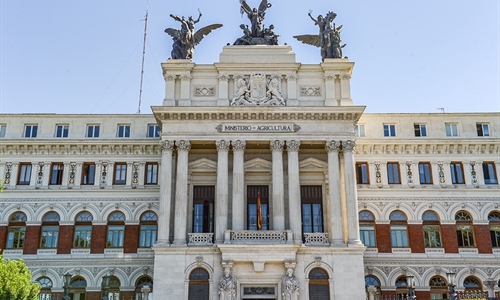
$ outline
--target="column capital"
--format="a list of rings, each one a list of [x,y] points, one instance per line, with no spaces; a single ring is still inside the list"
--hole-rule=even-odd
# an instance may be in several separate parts
[[[220,81],[227,81],[229,80],[229,76],[224,74],[219,74],[218,76],[217,74],[217,79]]]
[[[300,147],[300,141],[296,140],[287,140],[286,143],[287,147],[287,151],[290,152],[298,152]]]
[[[181,81],[191,81],[192,77],[191,75],[181,75],[180,77]]]
[[[218,152],[223,151],[227,152],[229,150],[230,142],[228,141],[223,140],[219,140],[215,142],[217,149]]]
[[[177,150],[180,151],[186,151],[186,152],[190,151],[191,147],[190,142],[186,140],[177,140],[179,141],[175,141],[175,145],[177,146]]]
[[[343,74],[340,76],[341,80],[349,80],[351,79],[351,75],[349,74]]]
[[[344,140],[346,141],[342,141],[342,148],[344,152],[352,152],[355,148],[356,144],[354,140]]]
[[[337,152],[339,151],[341,146],[341,142],[339,141],[331,140],[326,142],[325,148],[327,152]]]
[[[246,146],[246,141],[240,140],[234,140],[236,141],[231,141],[232,149],[234,151],[244,151]]]
[[[163,140],[159,142],[160,146],[163,152],[164,151],[172,151],[174,146],[174,141],[168,140]]]
[[[271,151],[279,151],[279,152],[283,151],[284,141],[280,140],[272,140],[274,141],[270,141],[270,147]]]

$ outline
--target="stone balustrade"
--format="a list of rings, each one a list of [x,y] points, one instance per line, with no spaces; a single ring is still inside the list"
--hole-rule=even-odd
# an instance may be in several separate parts
[[[225,244],[293,244],[293,232],[290,230],[265,230],[261,231],[253,230],[225,230]]]
[[[189,240],[188,243],[189,246],[200,246],[213,245],[213,241],[214,233],[188,233]]]
[[[304,233],[304,238],[306,246],[307,245],[329,245],[328,234],[329,233]]]

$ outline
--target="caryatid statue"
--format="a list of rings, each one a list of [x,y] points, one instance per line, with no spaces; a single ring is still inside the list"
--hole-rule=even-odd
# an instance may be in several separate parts
[[[186,20],[184,16],[181,17],[171,14],[170,15],[173,19],[181,23],[181,30],[170,28],[165,29],[165,32],[170,35],[173,39],[173,48],[171,54],[172,59],[193,59],[194,50],[195,46],[199,44],[203,38],[207,35],[212,31],[223,26],[222,24],[214,24],[206,26],[202,28],[195,32],[195,24],[199,22],[202,15],[199,11],[199,16],[197,20],[194,20],[192,16],[191,16]]]
[[[297,282],[297,280],[294,274],[294,269],[296,265],[296,262],[290,261],[286,261],[285,264],[286,272],[287,274],[283,277],[282,282],[282,299],[285,300],[298,300],[299,298],[299,286]]]
[[[244,36],[235,41],[234,45],[277,45],[278,43],[277,38],[280,36],[274,33],[274,26],[272,25],[267,28],[263,28],[263,21],[265,17],[266,10],[272,6],[267,0],[262,0],[258,8],[252,8],[247,4],[246,0],[240,0],[241,8],[241,14],[246,13],[248,18],[251,22],[251,26],[247,32],[246,27],[241,27],[244,32]]]
[[[231,275],[231,272],[232,262],[226,263],[228,262],[223,262],[224,274],[221,278],[219,284],[219,300],[236,300],[236,292],[237,284],[236,279],[235,277]]]

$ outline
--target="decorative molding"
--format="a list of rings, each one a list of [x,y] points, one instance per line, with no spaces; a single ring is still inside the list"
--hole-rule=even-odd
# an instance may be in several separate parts
[[[133,163],[132,165],[133,169],[132,180],[132,186],[136,187],[139,183],[139,163]]]
[[[284,141],[280,140],[273,140],[271,141],[270,142],[270,148],[272,152],[277,151],[281,152],[283,151]]]
[[[290,152],[298,152],[300,147],[301,142],[297,140],[288,140],[287,142],[286,140],[287,151]]]
[[[341,142],[339,141],[331,140],[326,142],[325,148],[327,152],[339,152],[341,148]]]
[[[477,186],[478,186],[478,183],[476,169],[476,163],[473,161],[472,160],[469,164],[470,166],[470,170],[472,185]]]
[[[229,151],[230,141],[220,140],[219,140],[215,142],[216,146],[218,152],[223,151],[227,152]]]
[[[100,187],[100,188],[104,188],[107,184],[108,165],[108,163],[106,162],[102,162],[101,166]]]
[[[352,152],[355,148],[356,144],[354,140],[344,140],[346,141],[342,141],[342,149],[343,151]]]
[[[195,87],[194,90],[194,96],[201,97],[211,96],[215,96],[215,86],[210,87],[206,87],[205,86],[201,87]]]
[[[163,152],[164,151],[172,151],[174,147],[174,141],[168,140],[163,140],[159,142],[160,146]]]
[[[190,142],[186,140],[179,140],[174,142],[177,147],[177,151],[184,151],[189,152],[191,148]]]
[[[43,185],[44,169],[45,164],[43,162],[39,162],[37,166],[37,175],[36,186],[37,188]]]
[[[69,165],[70,168],[69,173],[68,187],[71,187],[75,185],[76,171],[76,165],[78,165],[74,162],[71,162]]]
[[[300,95],[303,96],[321,96],[321,87],[300,87]]]
[[[13,163],[9,163],[11,162],[5,164],[5,172],[4,185],[10,185],[11,180],[12,164]]]
[[[232,149],[234,151],[245,151],[246,145],[246,141],[238,140],[234,140],[236,141],[231,141]]]

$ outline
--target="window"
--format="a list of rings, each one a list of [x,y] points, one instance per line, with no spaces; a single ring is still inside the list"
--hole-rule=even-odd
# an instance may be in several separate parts
[[[30,185],[31,174],[32,168],[32,164],[30,163],[20,163],[19,168],[19,174],[18,185]]]
[[[422,217],[423,223],[424,241],[425,247],[442,247],[441,240],[440,224],[438,215],[432,211],[426,211]]]
[[[326,300],[330,299],[329,294],[329,278],[328,273],[324,270],[320,268],[315,268],[310,271],[309,276],[309,299],[322,299]]]
[[[84,185],[94,185],[95,181],[95,173],[96,167],[94,163],[84,163],[82,167],[82,180],[81,184]]]
[[[384,131],[384,136],[387,137],[395,137],[396,135],[395,125],[393,124],[385,124],[383,125]]]
[[[381,293],[380,286],[380,280],[376,277],[372,275],[367,275],[369,276],[365,276],[365,287],[367,298],[365,299],[370,299],[368,288],[369,287],[374,287],[376,288],[375,295],[374,299],[379,299]]]
[[[22,249],[24,246],[25,235],[26,229],[26,223],[27,219],[26,215],[22,212],[16,212],[11,215],[9,221],[7,241],[6,249]]]
[[[258,225],[258,199],[260,195],[260,202],[261,230],[268,230],[268,207],[269,199],[268,186],[247,186],[247,226],[248,230],[259,230]]]
[[[139,247],[152,247],[156,243],[157,237],[157,224],[158,218],[155,213],[151,211],[146,211],[148,212],[143,213],[140,219],[140,228]]]
[[[496,171],[495,166],[493,162],[483,162],[482,166],[485,184],[498,184],[498,180],[496,176]]]
[[[359,124],[355,126],[355,136],[358,137],[365,137],[365,125],[363,125]]]
[[[388,183],[391,184],[400,184],[401,182],[400,180],[399,163],[393,162],[388,162],[387,165],[388,179]]]
[[[470,276],[464,280],[463,285],[465,288],[466,292],[471,291],[475,291],[473,292],[480,290],[482,291],[482,286],[480,280],[477,279],[477,278]]]
[[[369,183],[368,163],[364,162],[358,162],[360,163],[356,163],[356,168],[357,184],[369,184],[370,182]]]
[[[302,233],[310,233],[323,232],[322,207],[322,186],[301,186],[302,224]]]
[[[34,138],[37,137],[38,125],[25,125],[24,137],[30,138]]]
[[[456,230],[458,242],[459,247],[475,247],[474,236],[472,221],[470,214],[464,211],[460,211],[455,214],[456,226]]]
[[[500,212],[496,211],[492,211],[488,216],[490,230],[490,234],[492,245],[492,247],[496,248],[500,248]]]
[[[375,219],[372,213],[368,211],[360,211],[358,217],[359,215],[360,237],[360,238],[363,244],[367,247],[377,247],[376,243],[375,226]]]
[[[49,212],[43,217],[42,222],[42,230],[40,244],[40,248],[57,248],[58,240],[59,227],[60,215],[55,212]]]
[[[476,126],[477,132],[477,136],[482,136],[486,137],[490,136],[489,127],[489,125],[485,123],[477,123]]]
[[[396,291],[397,297],[396,299],[399,300],[408,299],[409,293],[407,286],[408,286],[406,276],[401,276],[397,278],[395,283],[396,287]]]
[[[71,300],[85,300],[85,293],[87,284],[86,280],[82,277],[78,276],[76,276],[71,279],[70,287],[70,291],[69,295]]]
[[[53,299],[52,297],[52,293],[51,288],[52,290],[53,285],[52,281],[48,278],[46,277],[42,277],[36,280],[41,289],[38,295],[38,300],[49,300]]]
[[[156,163],[146,163],[145,185],[146,184],[148,184],[153,185],[158,184],[158,164]]]
[[[156,138],[160,137],[160,129],[158,125],[154,125],[150,124],[148,127],[147,137],[152,138]]]
[[[55,136],[59,138],[64,138],[68,137],[69,125],[57,125],[56,128],[56,134]]]
[[[120,289],[121,283],[119,279],[115,276],[110,276],[109,287],[110,288],[108,292],[108,300],[120,300]]]
[[[153,280],[148,276],[144,276],[137,279],[135,287],[136,287],[135,292],[135,300],[152,300],[153,296]],[[143,299],[142,296],[143,294],[141,290],[144,286],[148,286],[150,288],[149,299]]]
[[[108,219],[107,236],[107,240],[106,247],[119,248],[123,247],[124,239],[124,233],[125,225],[124,227],[125,218],[124,213],[116,211],[109,215]]]
[[[128,137],[126,138],[130,137],[130,125],[118,125],[117,133],[117,137],[123,137],[121,138]]]
[[[395,211],[390,214],[391,226],[390,225],[391,231],[391,240],[393,248],[400,248],[409,246],[408,241],[407,224],[407,220],[406,216],[403,212],[399,211]]]
[[[188,299],[210,299],[209,286],[209,281],[210,277],[208,272],[202,268],[195,268],[189,276],[189,292]]]
[[[446,136],[449,137],[458,136],[458,133],[457,124],[450,123],[446,123],[445,126]]]
[[[464,184],[464,180],[463,169],[462,163],[458,162],[452,162],[451,161],[450,166],[452,181],[453,184]]]
[[[78,214],[75,219],[75,232],[73,246],[75,248],[90,248],[91,242],[92,223],[93,219],[92,215],[88,212],[85,211]]]
[[[415,137],[426,137],[427,135],[426,129],[426,125],[424,124],[414,124],[414,127]]]
[[[114,174],[114,184],[119,185],[124,185],[126,182],[126,175],[127,167],[126,163],[115,163]]]
[[[429,280],[430,292],[431,300],[441,300],[448,299],[448,289],[446,281],[440,276],[434,276]]]
[[[87,125],[87,137],[90,138],[98,138],[100,133],[100,125]]]
[[[214,210],[215,188],[214,186],[193,186],[193,233],[213,233],[214,225]]]
[[[432,184],[432,180],[431,167],[430,163],[425,163],[427,162],[423,163],[419,163],[419,168],[420,184]]]
[[[52,163],[51,167],[50,184],[51,185],[61,185],[63,176],[64,167],[63,163]]]
[[[6,133],[6,124],[0,124],[0,138],[4,138]]]

